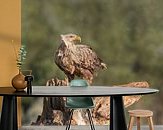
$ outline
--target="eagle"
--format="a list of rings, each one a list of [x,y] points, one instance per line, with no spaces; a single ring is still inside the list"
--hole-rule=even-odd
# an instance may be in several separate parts
[[[106,69],[107,67],[105,63],[101,60],[92,48],[87,45],[81,44],[81,37],[75,34],[64,34],[66,35],[61,35],[61,43],[56,52],[55,53],[55,62],[58,67],[65,73],[68,79],[68,81],[70,81],[75,78],[75,76],[82,78],[86,80],[91,84],[94,77],[97,73],[97,71],[101,70],[102,69]]]

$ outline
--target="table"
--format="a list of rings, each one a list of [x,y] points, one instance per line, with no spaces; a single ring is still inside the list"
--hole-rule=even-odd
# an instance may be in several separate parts
[[[18,130],[17,115],[17,97],[79,97],[77,96],[84,97],[89,96],[93,97],[97,97],[101,96],[102,97],[106,96],[110,96],[110,130],[127,130],[127,127],[124,113],[123,96],[136,95],[141,95],[150,94],[158,92],[158,90],[156,89],[142,88],[122,87],[117,86],[119,87],[113,86],[115,87],[107,86],[100,86],[82,87],[78,87],[74,88],[65,86],[33,86],[32,90],[33,89],[31,94],[29,94],[25,91],[21,92],[16,92],[14,88],[12,87],[0,87],[0,96],[3,96],[2,114],[1,115],[0,130]]]

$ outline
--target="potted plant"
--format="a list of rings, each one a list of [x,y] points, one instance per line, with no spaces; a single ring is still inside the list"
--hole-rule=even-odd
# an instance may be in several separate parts
[[[25,77],[22,72],[22,65],[23,65],[26,58],[26,54],[27,54],[25,47],[25,45],[21,45],[19,50],[17,54],[15,47],[14,48],[15,53],[16,57],[16,64],[18,69],[18,73],[17,75],[13,77],[12,82],[12,86],[18,91],[23,91],[27,86],[27,84],[24,78],[25,78]]]

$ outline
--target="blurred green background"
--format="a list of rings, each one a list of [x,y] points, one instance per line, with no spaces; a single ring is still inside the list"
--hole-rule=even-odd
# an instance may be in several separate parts
[[[94,85],[111,85],[124,84],[135,81],[147,81],[153,89],[154,88],[161,90],[158,94],[144,96],[138,103],[130,108],[146,108],[152,110],[154,113],[154,124],[163,124],[163,88],[162,90],[163,82],[163,10],[162,6],[163,2],[162,0],[125,0],[121,1],[117,0],[22,0],[22,43],[27,45],[27,59],[24,68],[27,69],[32,69],[32,73],[34,76],[34,85],[45,85],[47,80],[56,77],[61,79],[65,77],[62,71],[55,65],[53,55],[60,43],[60,34],[73,33],[80,35],[82,39],[83,44],[86,44],[92,47],[103,61],[108,65],[108,69],[100,72],[94,81]],[[41,104],[43,100],[30,98],[28,99],[23,99],[23,107],[24,114],[28,115],[27,118],[23,118],[23,122],[27,124],[36,119],[38,114],[40,114],[42,106],[35,105],[38,103]],[[32,112],[36,114],[28,114]]]

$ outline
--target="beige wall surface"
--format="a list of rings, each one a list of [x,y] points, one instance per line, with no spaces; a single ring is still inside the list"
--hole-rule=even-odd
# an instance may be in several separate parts
[[[21,0],[0,0],[0,87],[3,86],[10,86],[12,77],[17,73],[16,63],[14,50],[13,48],[12,41],[13,39],[17,50],[18,50],[19,47],[21,42]]]
[[[16,67],[16,59],[12,43],[12,40],[14,40],[14,43],[17,51],[19,49],[21,42],[21,0],[0,0],[0,87],[3,86],[11,86],[11,80],[18,72],[17,68]],[[19,114],[18,119],[18,126],[21,126],[21,109],[19,109],[18,113]],[[19,108],[21,107],[20,100],[18,100],[18,106]],[[0,99],[0,109],[1,107],[1,97]]]

